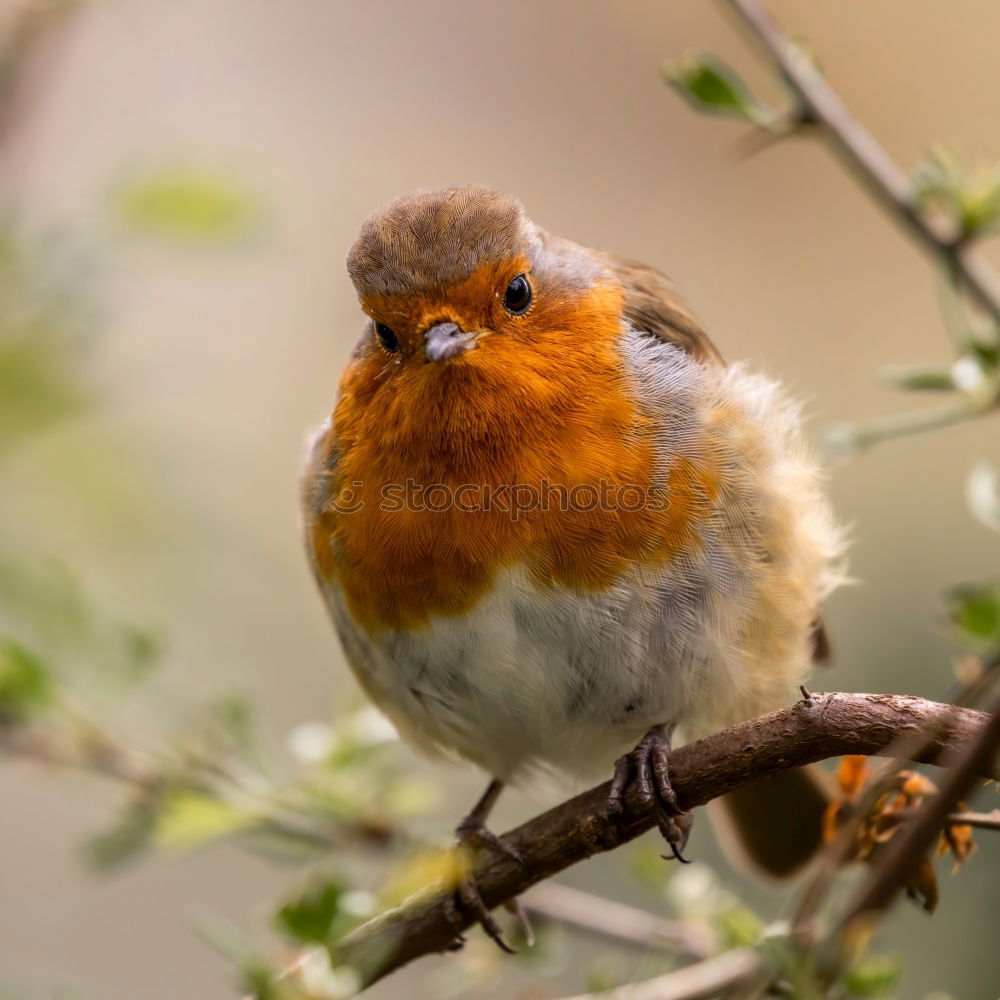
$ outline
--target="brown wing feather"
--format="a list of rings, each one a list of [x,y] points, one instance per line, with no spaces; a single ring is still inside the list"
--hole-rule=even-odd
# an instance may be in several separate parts
[[[625,296],[623,315],[635,328],[649,333],[668,343],[675,344],[692,356],[707,363],[724,364],[723,359],[689,308],[671,286],[668,278],[657,269],[633,260],[591,248],[538,229],[537,234],[545,247],[557,257],[584,270],[593,269],[596,262],[619,281]]]
[[[676,344],[693,357],[709,363],[723,364],[722,357],[692,312],[672,288],[666,276],[656,269],[629,259],[607,254],[605,259],[609,268],[619,280],[625,292],[624,316],[638,329],[651,333],[665,341]]]

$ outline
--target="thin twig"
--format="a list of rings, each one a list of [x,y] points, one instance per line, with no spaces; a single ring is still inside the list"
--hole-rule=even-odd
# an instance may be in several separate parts
[[[1000,809],[993,809],[991,812],[983,813],[966,811],[953,813],[947,819],[947,826],[964,825],[989,830],[1000,831]]]
[[[530,913],[615,942],[655,950],[667,949],[692,958],[706,958],[710,945],[709,935],[696,927],[665,919],[637,908],[549,881],[535,887],[523,897],[522,906]]]
[[[944,261],[956,280],[996,321],[1000,322],[1000,279],[987,260],[967,241],[961,239],[925,214],[913,198],[910,179],[863,126],[852,115],[804,51],[792,41],[758,0],[727,0],[729,5],[777,65],[786,81],[801,102],[805,120],[815,125],[888,213],[897,219],[914,238],[934,255]]]
[[[763,972],[762,956],[754,949],[742,948],[728,951],[720,955],[646,981],[627,985],[609,992],[579,995],[565,1000],[712,1000],[727,990],[758,978]]]
[[[81,739],[77,733],[71,740],[57,739],[30,727],[0,721],[0,753],[54,767],[69,768],[96,774],[144,791],[153,789],[160,783],[161,777],[153,767],[151,759],[97,731]]]
[[[937,728],[934,740],[916,759],[933,764],[948,750],[964,744],[985,725],[987,717],[978,712],[906,696],[830,694],[813,694],[810,700],[742,724],[674,751],[671,760],[672,783],[682,808],[695,807],[750,782],[792,768],[848,753],[877,754],[905,733]],[[611,783],[606,782],[548,811],[507,834],[503,840],[525,859],[525,867],[497,853],[478,858],[473,875],[487,906],[494,907],[572,865],[599,852],[612,850],[649,830],[654,822],[641,804],[629,798],[622,814],[609,819],[605,808]],[[345,938],[338,950],[338,961],[353,967],[365,987],[423,954],[447,950],[454,942],[456,932],[472,925],[471,915],[463,915],[457,928],[449,921],[451,890],[439,884],[422,891],[399,906],[382,913]],[[994,777],[991,767],[983,769],[983,777]]]

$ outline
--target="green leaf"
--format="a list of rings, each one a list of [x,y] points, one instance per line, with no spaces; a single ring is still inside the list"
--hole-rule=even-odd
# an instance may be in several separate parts
[[[275,915],[275,922],[279,930],[294,940],[309,943],[328,944],[331,938],[331,928],[341,915],[340,904],[346,888],[341,880],[325,877],[309,885],[303,893],[285,903]]]
[[[981,165],[970,171],[961,165],[956,156],[946,149],[938,148],[930,152],[914,173],[912,179],[912,191],[915,202],[926,208],[936,208],[946,213],[964,236],[978,236],[994,228],[1000,218],[1000,164]]]
[[[963,190],[960,205],[961,213],[960,218],[963,231],[968,234],[977,235],[992,229],[1000,216],[1000,184],[984,179],[977,184]]]
[[[156,842],[167,849],[181,850],[193,848],[211,840],[229,835],[255,825],[258,821],[258,817],[231,804],[196,792],[180,791],[169,796],[160,814],[156,832]]]
[[[1000,580],[974,584],[965,584],[951,588],[946,594],[949,618],[958,631],[962,639],[977,649],[984,649],[1000,644]]]
[[[234,693],[219,698],[209,707],[212,720],[227,743],[236,748],[245,750],[252,746],[255,728],[254,707],[246,697],[240,694]]]
[[[892,956],[882,955],[864,958],[852,966],[845,975],[845,985],[854,995],[862,997],[884,997],[893,991],[898,984],[901,974],[901,966],[899,960]]]
[[[904,389],[916,391],[954,391],[956,387],[951,368],[947,366],[933,363],[918,365],[900,365],[886,366],[881,370],[882,378]]]
[[[1000,351],[996,342],[974,342],[969,344],[970,353],[980,364],[985,369],[995,369],[1000,367]],[[973,331],[973,335],[986,333],[986,337],[994,337],[998,331],[994,328],[993,330],[979,331]]]
[[[43,662],[23,646],[10,639],[2,639],[0,643],[0,717],[19,722],[23,722],[48,707],[52,701],[54,688],[50,672]]]
[[[113,212],[125,229],[135,235],[165,243],[204,246],[240,242],[256,234],[261,227],[263,213],[257,196],[241,184],[226,176],[204,169],[181,167],[135,175],[120,185],[114,194]]]
[[[757,944],[765,932],[765,924],[750,908],[737,904],[723,909],[714,916],[721,943],[724,949],[749,946]]]
[[[128,805],[117,824],[105,832],[91,838],[84,844],[84,855],[87,861],[98,870],[107,872],[119,870],[139,858],[150,846],[158,823],[159,798],[145,798]]]
[[[723,62],[710,54],[694,53],[683,58],[675,64],[665,67],[664,78],[681,96],[699,111],[730,116],[764,127],[772,125],[779,117],[776,111],[757,100],[738,75]]]
[[[291,994],[283,988],[278,972],[262,959],[254,956],[241,963],[239,974],[240,993],[258,1000],[291,1000]]]

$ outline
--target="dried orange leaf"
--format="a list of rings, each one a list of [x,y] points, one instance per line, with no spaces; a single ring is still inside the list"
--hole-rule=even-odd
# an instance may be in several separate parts
[[[899,776],[900,781],[899,788],[902,795],[915,803],[929,795],[935,794],[938,790],[936,785],[918,772],[908,771],[900,771]]]
[[[950,851],[954,857],[955,863],[952,869],[952,875],[957,874],[968,859],[976,850],[976,846],[972,838],[972,826],[963,824],[948,826],[942,833],[937,851],[939,856]]]
[[[837,778],[842,797],[856,802],[867,779],[869,771],[868,757],[861,755],[845,755],[839,762],[837,773]]]
[[[921,858],[918,866],[911,879],[907,881],[906,890],[908,895],[919,902],[928,913],[934,912],[939,900],[939,890],[935,870],[931,858],[925,855]]]
[[[837,772],[839,794],[830,801],[824,813],[822,828],[823,841],[829,844],[836,836],[838,831],[853,815],[869,771],[868,758],[863,755],[846,755],[840,759]],[[859,847],[855,853],[855,857],[863,857],[867,852],[867,848]]]

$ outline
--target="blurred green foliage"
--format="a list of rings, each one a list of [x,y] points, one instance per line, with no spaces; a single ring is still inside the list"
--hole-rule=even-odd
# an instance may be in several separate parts
[[[76,413],[93,401],[93,394],[81,370],[99,315],[91,281],[92,262],[66,233],[32,233],[8,211],[0,213],[0,455],[33,434]]]
[[[135,795],[123,808],[115,824],[105,831],[88,838],[82,849],[83,858],[98,871],[108,872],[120,870],[146,853],[155,835],[159,817],[159,795],[153,791]]]
[[[900,960],[896,956],[882,955],[874,955],[865,957],[851,965],[844,976],[844,984],[851,994],[858,997],[886,997],[892,994],[899,982],[902,971]]]
[[[942,211],[959,234],[966,239],[984,234],[994,229],[1000,216],[1000,164],[990,164],[969,170],[960,163],[954,153],[943,147],[938,147],[930,152],[914,173],[912,179],[914,200],[923,207]]]
[[[976,651],[983,652],[1000,648],[1000,581],[989,581],[981,583],[970,583],[952,587],[946,594],[949,616],[961,640]]]
[[[170,245],[192,247],[225,247],[244,242],[260,233],[264,223],[264,214],[260,195],[226,174],[195,166],[175,166],[134,172],[118,184],[112,192],[112,215],[126,234]]]
[[[345,922],[341,904],[348,888],[340,877],[314,876],[300,893],[283,904],[275,914],[275,924],[280,931],[292,940],[302,943],[314,943],[330,947],[334,943],[336,926]]]
[[[23,723],[49,706],[53,696],[53,687],[50,672],[38,657],[13,640],[0,638],[0,718],[8,722]]]
[[[17,558],[0,556],[0,630],[16,635],[43,653],[49,666],[78,698],[93,701],[129,691],[146,678],[158,663],[160,644],[153,632],[104,612],[86,593],[82,582],[69,567],[57,561],[44,559],[31,562],[25,554]],[[7,550],[14,544],[8,539]]]

